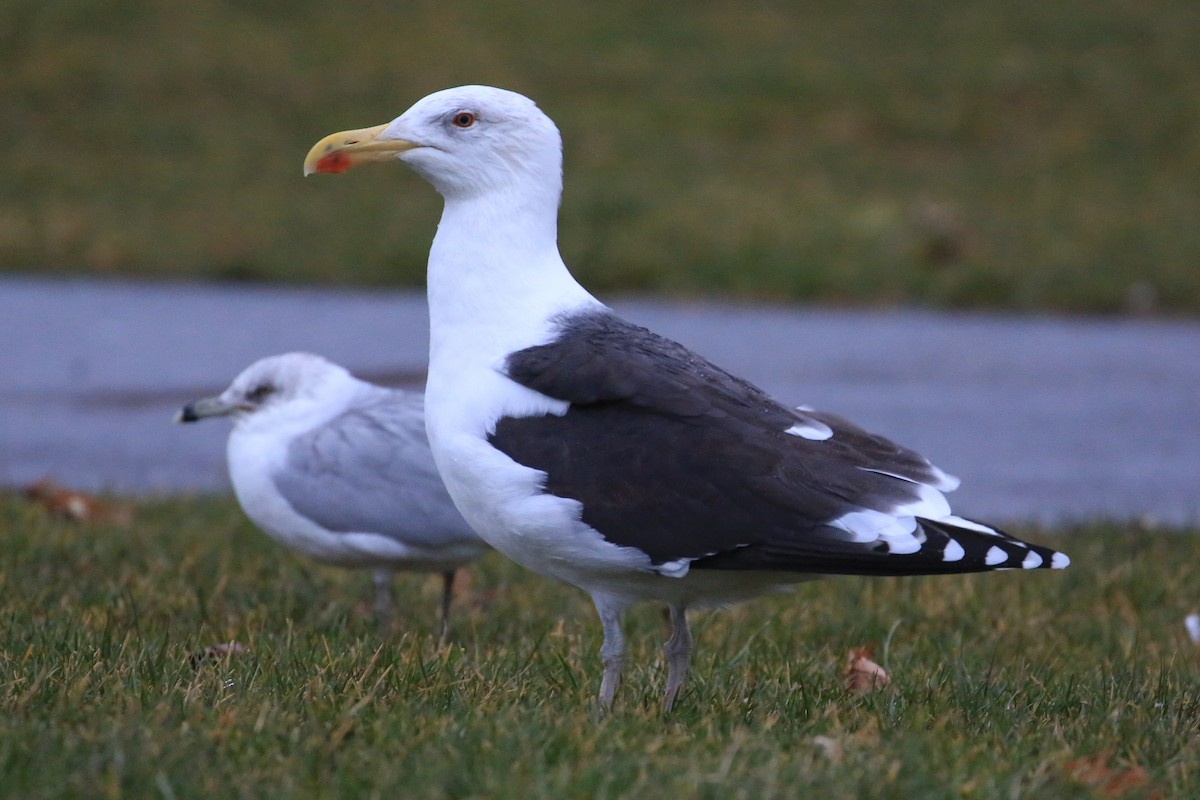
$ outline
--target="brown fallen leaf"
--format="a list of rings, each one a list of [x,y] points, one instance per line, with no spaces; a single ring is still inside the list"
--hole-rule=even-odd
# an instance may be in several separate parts
[[[235,640],[206,647],[191,654],[190,659],[191,666],[195,669],[199,669],[203,665],[211,661],[217,661],[249,652],[249,648]]]
[[[862,647],[849,650],[846,667],[843,671],[844,684],[847,691],[856,694],[865,694],[888,685],[892,682],[889,674],[880,666],[872,660],[873,650],[869,647]]]
[[[89,494],[64,487],[46,477],[25,488],[23,494],[31,502],[39,506],[55,517],[83,523],[110,524],[124,526],[131,525],[133,518],[132,508],[127,505],[110,502]]]
[[[1148,800],[1156,800],[1162,796],[1159,792],[1154,791],[1147,794],[1146,791],[1152,789],[1151,780],[1145,768],[1138,765],[1123,767],[1111,767],[1109,754],[1104,754],[1076,759],[1066,763],[1063,768],[1068,778],[1076,782],[1098,791],[1100,796],[1114,798],[1123,797],[1130,793],[1137,792]]]

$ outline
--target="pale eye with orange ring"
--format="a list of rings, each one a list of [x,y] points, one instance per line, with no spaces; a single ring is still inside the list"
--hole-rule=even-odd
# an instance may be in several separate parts
[[[451,123],[456,127],[464,129],[472,127],[477,120],[477,116],[473,113],[468,111],[460,111],[455,113],[451,119]]]

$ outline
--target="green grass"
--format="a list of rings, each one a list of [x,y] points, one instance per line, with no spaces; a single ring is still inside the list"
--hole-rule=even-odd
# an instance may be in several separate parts
[[[582,592],[542,580],[493,555],[479,564],[469,596],[456,604],[454,643],[439,650],[434,635],[437,579],[410,578],[396,582],[406,621],[391,633],[380,632],[360,606],[370,596],[367,576],[317,567],[286,555],[252,527],[229,500],[183,500],[143,504],[131,529],[60,523],[13,499],[0,501],[0,796],[17,798],[570,797],[713,797],[1064,798],[1104,796],[1068,778],[1070,761],[1098,756],[1114,767],[1143,766],[1152,784],[1125,797],[1195,796],[1200,789],[1200,652],[1185,637],[1181,620],[1200,598],[1200,535],[1096,525],[1036,534],[1070,551],[1075,563],[1069,571],[902,580],[837,579],[800,586],[794,593],[697,616],[695,672],[671,715],[658,710],[664,670],[657,649],[665,631],[659,610],[643,607],[628,622],[633,661],[613,714],[598,721],[591,706],[599,676],[599,626]],[[839,675],[848,649],[871,644],[894,679],[892,687],[861,697],[845,693]],[[193,653],[233,639],[248,651],[193,666]]]
[[[1136,308],[1195,314],[1200,304],[1200,5],[1191,0],[1133,3],[1118,0],[792,3],[721,0],[686,6],[636,1],[499,4],[462,0],[399,4],[129,0],[9,0],[0,9],[0,122],[6,153],[0,164],[0,269],[157,277],[419,286],[438,208],[433,192],[399,168],[302,181],[299,165],[310,144],[330,131],[387,121],[429,91],[464,82],[503,84],[534,96],[559,123],[567,140],[562,249],[583,282],[600,292],[646,291],[851,304],[896,304],[1106,312]]]

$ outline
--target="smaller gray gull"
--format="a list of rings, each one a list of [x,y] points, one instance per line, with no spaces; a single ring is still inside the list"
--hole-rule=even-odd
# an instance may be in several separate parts
[[[442,573],[441,635],[446,636],[454,572],[488,549],[456,510],[435,467],[424,429],[423,396],[361,381],[337,364],[309,353],[289,353],[261,359],[242,371],[222,394],[187,404],[176,414],[176,422],[192,422],[216,416],[231,416],[233,425],[227,444],[228,468],[237,499],[248,517],[280,544],[319,562],[346,567],[372,569],[376,591],[376,610],[382,617],[391,611],[389,583],[394,570]]]
[[[689,608],[726,604],[823,574],[902,575],[1066,567],[1067,557],[953,513],[944,495],[959,483],[920,455],[831,414],[786,407],[759,389],[670,340],[620,318],[573,280],[557,249],[557,219],[562,187],[562,146],[556,125],[528,97],[492,87],[466,86],[430,94],[390,123],[326,136],[308,152],[304,172],[344,172],[357,164],[404,162],[444,197],[444,210],[429,254],[428,279],[431,331],[427,426],[434,457],[456,505],[483,538],[518,564],[585,589],[593,599],[604,629],[600,706],[611,706],[626,656],[621,617],[637,601],[661,602],[669,607],[673,633],[664,648],[668,671],[663,703],[669,710],[685,678],[693,646],[685,613]]]

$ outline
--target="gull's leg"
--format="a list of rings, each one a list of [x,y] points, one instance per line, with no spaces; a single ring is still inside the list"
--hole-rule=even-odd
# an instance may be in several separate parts
[[[453,591],[453,586],[455,575],[455,570],[449,570],[442,573],[443,583],[443,591],[441,605],[441,623],[439,640],[444,643],[448,639],[449,633],[449,617]]]
[[[384,569],[372,570],[372,579],[375,590],[375,597],[374,610],[378,624],[385,627],[390,620],[393,608],[390,586],[392,577],[391,571]]]
[[[692,649],[692,639],[686,616],[686,606],[669,606],[672,634],[663,647],[668,666],[667,683],[664,698],[664,711],[670,711],[678,691],[684,682],[689,666]]]
[[[604,640],[599,652],[603,667],[602,681],[598,700],[602,711],[607,711],[611,708],[620,680],[620,675],[625,663],[625,642],[622,629],[623,605],[611,602],[608,597],[592,596],[602,623]]]

